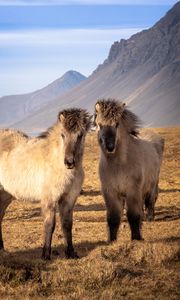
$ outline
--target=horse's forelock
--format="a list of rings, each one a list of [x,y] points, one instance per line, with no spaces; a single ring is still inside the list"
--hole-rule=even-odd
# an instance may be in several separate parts
[[[63,125],[67,131],[73,132],[82,131],[86,131],[89,129],[90,125],[90,117],[87,111],[82,109],[66,109],[68,110],[61,111],[59,114],[59,119],[62,121]],[[63,116],[63,118],[60,117]]]
[[[140,119],[133,113],[129,110],[130,109],[125,108],[125,104],[114,99],[102,99],[97,102],[95,108],[96,106],[96,115],[100,112],[101,117],[105,122],[109,122],[112,124],[118,123],[122,121],[124,125],[125,128],[129,134],[136,136],[138,136],[139,132],[139,128],[140,128],[142,123]]]
[[[124,105],[123,103],[113,99],[108,98],[110,99],[104,100],[106,99],[99,100],[96,105],[96,109],[98,106],[98,110],[100,111],[96,111],[96,113],[100,112],[101,116],[102,119],[106,122],[114,123],[118,123],[122,115],[124,109]]]

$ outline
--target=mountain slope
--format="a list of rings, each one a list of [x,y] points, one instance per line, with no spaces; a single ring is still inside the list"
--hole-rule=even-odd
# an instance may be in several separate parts
[[[26,117],[30,114],[34,114],[38,110],[43,108],[47,103],[51,103],[51,100],[63,94],[77,85],[82,81],[86,79],[86,77],[78,72],[74,71],[68,71],[60,78],[56,80],[47,86],[41,89],[34,92],[22,95],[16,95],[1,97],[0,100],[0,124],[6,126],[14,123]]]
[[[122,40],[113,44],[110,50],[108,58],[93,73],[88,79],[62,97],[58,97],[40,111],[22,122],[15,125],[24,129],[32,129],[34,125],[39,130],[49,126],[55,119],[59,109],[71,106],[81,106],[93,111],[94,104],[99,97],[114,97],[122,100],[128,103],[130,107],[139,115],[146,125],[157,126],[163,126],[176,124],[180,123],[179,117],[180,113],[179,97],[180,93],[180,2],[178,2],[164,17],[151,28],[136,34],[127,40]]]

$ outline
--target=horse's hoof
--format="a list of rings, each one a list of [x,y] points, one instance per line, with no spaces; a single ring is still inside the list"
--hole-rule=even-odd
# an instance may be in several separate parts
[[[67,259],[79,259],[79,258],[78,254],[74,251],[70,252],[69,251],[65,251],[65,255]]]
[[[112,244],[116,242],[117,242],[117,238],[112,238],[114,239],[109,239],[108,238],[107,243],[111,245]]]
[[[41,256],[42,260],[46,260],[45,261],[51,260],[50,256],[48,255],[42,255],[42,258]]]
[[[151,222],[155,221],[154,220],[154,217],[152,216],[147,216],[146,221]]]
[[[130,239],[133,241],[144,241],[144,238],[140,236],[134,236]]]
[[[79,259],[80,257],[79,256],[75,251],[72,256],[70,257],[74,259]]]
[[[4,255],[2,256],[6,256],[10,253],[7,251],[3,248],[0,249],[0,254]]]
[[[59,256],[59,251],[57,250],[53,250],[52,253],[53,255],[58,256]]]

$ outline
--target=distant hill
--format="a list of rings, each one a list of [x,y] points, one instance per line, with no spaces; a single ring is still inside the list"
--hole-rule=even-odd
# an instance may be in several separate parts
[[[8,126],[26,117],[31,114],[33,114],[41,109],[48,104],[50,104],[51,100],[63,94],[77,85],[81,82],[87,78],[78,72],[74,71],[68,71],[60,78],[56,80],[47,86],[34,92],[26,94],[18,95],[5,96],[0,98],[0,125]]]
[[[173,7],[164,17],[151,28],[136,34],[126,40],[123,39],[114,43],[111,47],[108,57],[93,73],[88,79],[62,96],[58,97],[40,111],[15,125],[26,130],[41,130],[51,125],[56,118],[59,109],[71,106],[80,106],[93,111],[94,104],[99,97],[114,97],[128,103],[130,108],[143,120],[145,125],[156,126],[164,126],[180,124],[180,1],[173,6]]]

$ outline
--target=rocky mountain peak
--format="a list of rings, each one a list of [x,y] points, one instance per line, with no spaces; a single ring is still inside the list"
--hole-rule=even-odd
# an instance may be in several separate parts
[[[128,39],[127,40],[123,39],[119,41],[114,42],[110,49],[108,57],[101,66],[100,65],[96,71],[100,71],[105,66],[114,62],[117,64],[116,71],[117,75],[123,74],[129,71],[135,67],[146,63],[148,66],[147,68],[149,73],[153,74],[157,73],[161,68],[178,58],[180,54],[180,1],[173,6],[173,7],[164,17],[151,28],[147,30],[143,30],[142,32],[135,34]]]

